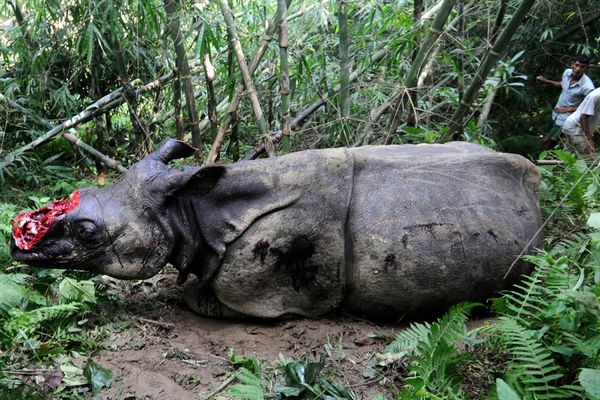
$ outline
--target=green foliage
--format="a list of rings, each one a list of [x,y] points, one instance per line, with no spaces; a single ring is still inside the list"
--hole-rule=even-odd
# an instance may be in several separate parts
[[[583,368],[580,373],[578,378],[580,383],[584,389],[587,395],[588,395],[592,398],[600,398],[600,369],[595,369]]]
[[[237,399],[252,400],[264,400],[264,395],[260,380],[260,376],[249,370],[243,367],[242,366],[234,375],[241,383],[233,385],[228,389],[228,394]]]
[[[356,396],[352,392],[337,381],[332,381],[323,375],[324,364],[322,363],[291,361],[283,365],[285,382],[285,385],[276,385],[274,388],[276,398],[296,398],[317,399],[340,400],[355,400]]]
[[[97,395],[103,387],[110,387],[112,383],[113,379],[113,375],[112,371],[103,368],[91,359],[88,359],[83,371],[83,375],[87,378],[92,388],[92,395]]]

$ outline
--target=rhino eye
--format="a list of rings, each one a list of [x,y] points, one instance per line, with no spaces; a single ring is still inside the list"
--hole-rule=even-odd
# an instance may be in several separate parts
[[[78,237],[79,238],[85,241],[92,241],[97,238],[99,230],[95,223],[91,221],[87,220],[81,220],[76,222],[75,226],[75,230]]]

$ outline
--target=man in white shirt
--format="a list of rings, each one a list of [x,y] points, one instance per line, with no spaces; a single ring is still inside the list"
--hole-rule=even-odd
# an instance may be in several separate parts
[[[563,125],[562,132],[565,133],[571,144],[579,153],[586,154],[595,153],[595,148],[593,134],[600,124],[600,88],[594,90],[586,96],[582,103],[577,107],[576,111],[569,116]]]
[[[584,99],[595,87],[592,81],[585,73],[590,62],[590,58],[583,55],[579,55],[572,61],[571,68],[567,68],[562,75],[561,81],[555,81],[547,79],[543,76],[536,76],[538,82],[549,84],[557,88],[562,88],[561,93],[553,110],[552,117],[557,126],[562,127],[567,118],[574,112]]]

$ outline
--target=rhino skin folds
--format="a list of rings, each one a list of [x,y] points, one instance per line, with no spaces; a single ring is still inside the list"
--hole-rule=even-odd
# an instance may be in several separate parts
[[[166,166],[170,160],[191,155],[194,148],[173,139],[132,167],[120,181],[105,189],[82,189],[78,208],[58,217],[57,221],[30,251],[12,246],[14,258],[36,265],[58,264],[60,268],[80,268],[128,279],[151,277],[170,261],[180,272],[180,282],[193,275],[185,290],[187,303],[197,312],[209,316],[247,316],[272,319],[284,315],[319,316],[340,308],[357,315],[375,319],[395,319],[405,315],[441,310],[459,301],[482,300],[509,286],[532,266],[520,260],[507,272],[517,257],[542,245],[541,218],[537,197],[540,178],[535,166],[521,156],[496,152],[480,146],[463,142],[428,145],[371,146],[346,149],[309,150],[267,159],[179,170]],[[87,232],[88,245],[76,237],[82,223],[86,232],[91,220],[95,226],[97,238]]]

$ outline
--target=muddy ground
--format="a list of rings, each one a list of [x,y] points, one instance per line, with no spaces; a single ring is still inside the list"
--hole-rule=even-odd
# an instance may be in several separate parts
[[[227,387],[216,392],[236,369],[227,359],[230,348],[240,355],[258,358],[262,363],[262,371],[269,378],[271,395],[275,384],[282,383],[282,374],[277,372],[281,357],[298,361],[318,361],[326,363],[323,372],[333,380],[337,379],[358,396],[368,400],[377,394],[383,394],[390,399],[395,383],[390,381],[390,375],[368,373],[363,369],[403,325],[382,326],[345,316],[335,316],[329,319],[297,319],[272,322],[217,320],[200,317],[189,311],[183,302],[181,290],[175,283],[176,273],[168,270],[147,282],[112,282],[110,291],[124,299],[123,308],[119,313],[125,327],[115,331],[105,343],[104,348],[94,359],[101,365],[112,370],[115,378],[111,388],[101,391],[101,399],[178,399],[227,398]]]

